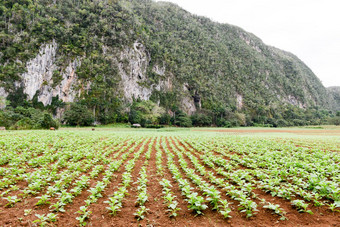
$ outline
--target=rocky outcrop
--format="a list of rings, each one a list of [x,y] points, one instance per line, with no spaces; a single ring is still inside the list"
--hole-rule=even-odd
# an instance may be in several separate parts
[[[148,64],[149,64],[150,58],[147,53],[142,43],[135,42],[132,48],[128,47],[123,50],[120,55],[120,63],[118,64],[119,72],[121,79],[121,85],[125,99],[127,99],[130,103],[134,99],[148,100],[152,93],[152,88],[146,86],[147,81],[147,77],[146,73]]]
[[[191,115],[196,112],[197,109],[193,98],[190,97],[190,93],[187,87],[189,85],[185,84],[184,84],[182,89],[183,91],[183,95],[181,100],[180,103],[183,110],[185,112],[189,115]]]
[[[37,95],[38,101],[43,103],[44,106],[51,104],[53,97],[57,97],[64,102],[72,102],[84,92],[91,89],[91,81],[85,84],[78,79],[76,72],[77,68],[82,65],[80,57],[70,62],[65,69],[56,64],[58,57],[57,55],[58,45],[54,40],[51,43],[43,44],[35,58],[29,60],[26,64],[26,72],[21,75],[22,80],[16,84],[22,87],[29,100],[32,100],[35,95]],[[131,47],[127,47],[121,51],[118,58],[113,60],[113,64],[117,64],[121,81],[119,87],[123,94],[126,101],[131,102],[135,99],[148,100],[154,91],[171,91],[173,88],[173,81],[174,77],[171,73],[166,71],[166,67],[162,63],[153,65],[152,71],[157,78],[156,82],[150,83],[150,78],[148,78],[147,71],[151,59],[144,45],[136,40]],[[187,88],[183,86],[181,101],[181,105],[184,111],[190,114],[194,113],[196,109],[194,101]],[[53,74],[58,73],[61,77],[59,82],[55,84]],[[2,88],[0,88],[0,96],[7,97],[7,92]],[[109,54],[109,47],[103,48],[105,54]]]
[[[306,108],[306,104],[304,104],[297,100],[297,98],[291,95],[288,95],[288,96],[284,101],[292,105],[298,106],[298,107],[302,108]]]
[[[236,94],[236,98],[237,104],[236,102],[237,106],[236,106],[238,110],[241,110],[243,106],[243,96],[240,94]]]
[[[8,95],[8,94],[5,90],[5,89],[0,87],[0,109],[2,109],[6,107],[6,98]]]
[[[73,102],[75,98],[79,96],[80,95],[79,90],[77,92],[77,87],[79,86],[80,82],[79,82],[75,72],[77,67],[81,64],[80,60],[77,59],[69,63],[69,64],[66,68],[62,73],[62,79],[61,83],[53,88],[52,89],[53,80],[49,80],[49,83],[41,88],[40,93],[38,97],[38,101],[41,101],[44,105],[49,104],[51,103],[52,99],[52,97],[57,97],[64,102]],[[86,89],[89,89],[89,86],[87,84]]]
[[[0,87],[0,97],[6,98],[8,95],[8,94],[5,90],[4,88]]]
[[[26,68],[27,72],[22,75],[22,84],[24,88],[24,93],[27,94],[29,99],[32,100],[37,91],[41,89],[44,85],[48,85],[52,77],[53,71],[57,69],[55,62],[56,52],[57,48],[57,44],[54,40],[52,43],[44,45],[41,47],[37,56],[26,63]],[[50,100],[46,100],[44,105],[49,104],[48,101]]]
[[[133,47],[128,47],[123,50],[120,55],[120,60],[118,64],[119,73],[121,77],[121,84],[120,86],[125,98],[128,102],[132,102],[134,98],[135,99],[148,100],[154,91],[171,91],[173,88],[173,81],[174,76],[169,73],[166,76],[166,67],[157,64],[152,67],[152,71],[155,75],[159,77],[157,82],[150,84],[150,79],[147,74],[147,69],[150,63],[150,57],[143,44],[138,42],[134,42]],[[182,90],[183,95],[181,98],[181,106],[186,113],[189,114],[195,113],[196,109],[193,99],[185,85]]]
[[[64,102],[73,102],[79,93],[76,88],[79,84],[75,71],[79,67],[81,63],[80,59],[72,60],[64,70],[56,65],[56,57],[58,45],[54,40],[52,42],[41,46],[41,47],[37,56],[26,63],[26,72],[21,75],[22,80],[18,85],[24,87],[24,92],[30,100],[38,93],[38,101],[43,103],[45,105],[51,104],[53,97],[57,97]],[[55,71],[61,74],[62,80],[58,85],[53,85],[53,74]],[[88,85],[85,87],[88,88]]]

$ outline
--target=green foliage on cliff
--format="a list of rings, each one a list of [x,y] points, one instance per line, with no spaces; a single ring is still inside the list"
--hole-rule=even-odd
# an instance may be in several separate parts
[[[235,26],[217,23],[206,18],[190,14],[176,5],[164,2],[156,3],[150,0],[108,0],[104,1],[44,0],[25,0],[21,1],[3,0],[0,4],[0,87],[4,87],[9,94],[8,99],[13,107],[20,106],[28,106],[23,89],[14,85],[22,80],[20,76],[25,70],[25,63],[37,54],[41,45],[54,41],[58,44],[57,55],[58,70],[53,71],[53,86],[57,86],[62,81],[61,74],[71,60],[79,59],[81,63],[75,73],[81,82],[78,88],[82,93],[78,101],[93,115],[93,119],[104,124],[127,121],[129,117],[131,123],[151,122],[157,124],[162,122],[183,126],[199,126],[214,125],[226,127],[259,124],[264,125],[285,126],[323,123],[330,113],[324,110],[340,105],[332,103],[320,81],[307,66],[294,55],[266,45],[257,37]],[[150,59],[146,68],[148,80],[143,86],[151,86],[159,81],[160,76],[152,70],[154,65],[163,65],[166,70],[164,77],[172,78],[172,89],[165,91],[154,91],[150,99],[155,103],[159,103],[166,113],[153,114],[153,109],[142,108],[154,105],[147,102],[133,103],[130,109],[119,89],[121,78],[118,67],[126,67],[128,63],[119,56],[122,50],[132,46],[137,41],[143,44]],[[194,101],[198,112],[190,118],[185,114],[180,101],[184,95],[183,87],[188,90],[189,98]],[[65,106],[54,97],[54,102],[48,109],[55,114],[56,108]],[[84,92],[84,84],[90,84],[90,89]],[[44,108],[37,102],[33,102],[35,108]],[[242,97],[241,105],[236,97]],[[84,123],[72,122],[72,124],[82,125]],[[171,119],[165,114],[172,113]]]

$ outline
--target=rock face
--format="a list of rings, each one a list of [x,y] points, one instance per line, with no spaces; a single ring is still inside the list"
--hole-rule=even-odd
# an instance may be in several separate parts
[[[39,54],[33,59],[32,59],[26,63],[26,68],[27,72],[22,75],[22,80],[24,91],[28,96],[30,100],[35,96],[37,90],[41,89],[45,84],[47,85],[51,81],[53,72],[56,68],[55,63],[54,65],[57,46],[54,40],[52,43],[44,45],[40,48]],[[48,101],[50,100],[46,100],[44,105],[49,104]]]
[[[62,68],[56,65],[58,44],[53,39],[53,42],[42,45],[37,56],[26,63],[26,72],[21,75],[22,80],[16,86],[22,86],[25,94],[27,94],[29,100],[32,100],[35,95],[37,95],[38,101],[43,103],[43,105],[50,105],[53,97],[57,97],[64,102],[72,102],[84,92],[91,89],[91,81],[84,84],[78,79],[76,72],[77,68],[81,65],[81,59],[79,58],[69,62],[66,68]],[[135,99],[148,100],[154,91],[171,91],[173,87],[172,75],[165,77],[166,71],[165,66],[153,65],[152,72],[159,77],[157,83],[150,84],[147,72],[150,62],[150,57],[143,44],[136,41],[131,47],[127,47],[121,52],[117,61],[121,82],[119,88],[122,92],[126,101],[131,102]],[[196,108],[193,100],[187,88],[183,85],[183,92],[184,96],[181,97],[181,104],[185,112],[191,114],[195,112]],[[55,85],[53,78],[53,73],[57,73],[61,75],[61,81]],[[0,88],[0,96],[7,97],[8,93],[2,88]]]
[[[158,91],[163,90],[171,90],[171,83],[170,78],[166,79],[163,77],[165,74],[165,67],[155,65],[152,70],[155,74],[162,77],[157,83],[150,84],[149,79],[147,73],[147,69],[150,63],[150,57],[143,44],[136,41],[133,45],[133,47],[126,47],[120,54],[120,63],[118,64],[119,72],[121,79],[121,84],[120,88],[123,92],[124,96],[127,101],[131,102],[135,99],[148,100],[152,94],[154,90]]]
[[[142,100],[148,100],[152,93],[152,89],[145,86],[141,86],[141,84],[146,83],[147,79],[146,73],[147,69],[150,59],[144,47],[141,43],[135,42],[132,47],[127,47],[120,55],[120,60],[124,63],[119,63],[119,72],[121,76],[121,85],[124,95],[127,100],[131,102],[135,97],[135,99],[139,98]]]
[[[185,112],[190,115],[191,115],[196,112],[197,108],[196,108],[194,100],[190,95],[189,91],[187,87],[187,84],[184,84],[183,87],[183,94],[184,94],[182,98],[180,103],[183,110]]]
[[[6,107],[6,98],[8,95],[8,94],[5,90],[5,89],[0,87],[0,109],[2,109]]]
[[[76,69],[82,62],[78,59],[71,61],[65,69],[59,68],[56,64],[56,56],[58,45],[53,39],[53,42],[46,44],[42,45],[37,56],[26,63],[26,68],[27,72],[21,75],[22,80],[19,86],[23,86],[25,95],[26,93],[31,101],[38,91],[38,101],[43,103],[45,106],[51,104],[53,97],[57,97],[64,102],[73,102],[75,98],[79,93],[76,88],[80,84],[75,73]],[[53,81],[53,73],[60,73],[62,78],[60,83],[54,86]]]
[[[238,110],[242,109],[243,105],[243,99],[242,95],[238,94],[236,96],[237,104],[236,102],[237,106],[237,109],[240,109]]]
[[[8,94],[5,90],[4,88],[0,87],[0,97],[6,98],[8,95]]]

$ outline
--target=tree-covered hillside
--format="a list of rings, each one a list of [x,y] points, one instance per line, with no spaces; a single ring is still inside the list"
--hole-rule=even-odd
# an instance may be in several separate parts
[[[238,125],[269,124],[278,126],[312,124],[319,123],[327,117],[334,104],[320,81],[306,65],[294,55],[266,45],[257,37],[235,26],[217,23],[206,18],[190,14],[176,5],[165,2],[154,2],[150,0],[57,0],[5,0],[0,2],[0,96],[7,98],[7,104],[13,108],[20,106],[44,109],[61,118],[69,102],[76,102],[91,113],[97,122],[106,123],[121,121],[159,123],[169,123],[181,125],[217,125],[221,126]],[[157,119],[149,117],[155,110],[157,116],[162,113]],[[160,105],[161,111],[149,102]],[[193,115],[188,123],[187,114]]]
[[[340,111],[340,87],[336,86],[332,86],[334,87],[328,87],[327,89],[330,95],[333,100],[333,109],[339,111]]]

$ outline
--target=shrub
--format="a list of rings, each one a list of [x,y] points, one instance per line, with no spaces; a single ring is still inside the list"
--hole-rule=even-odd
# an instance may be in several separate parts
[[[146,124],[145,128],[154,128],[155,129],[164,128],[164,126],[162,125],[149,125],[151,124],[147,125]]]
[[[297,119],[293,119],[293,122],[294,126],[301,126],[306,125],[306,122],[303,120]]]
[[[29,118],[27,117],[25,117],[23,118],[15,123],[15,124],[10,127],[10,129],[15,130],[27,130],[32,129],[34,125],[33,121]]]
[[[212,121],[211,117],[201,113],[197,113],[191,116],[192,124],[195,126],[211,126],[212,122]]]
[[[47,112],[42,112],[41,110],[37,110],[33,108],[25,108],[20,106],[14,109],[9,107],[2,111],[0,111],[0,126],[4,126],[7,128],[15,130],[38,129],[48,129],[51,127],[58,128],[59,126],[58,121],[54,120],[51,115]]]
[[[130,109],[129,120],[130,123],[140,123],[143,127],[148,124],[159,124],[159,120],[160,118],[165,112],[164,108],[160,107],[155,103],[149,100],[147,101],[142,101],[138,100],[140,101],[134,101]]]
[[[171,121],[171,116],[169,114],[165,113],[159,118],[159,123],[165,125],[170,125]]]
[[[183,127],[190,127],[192,126],[192,122],[190,117],[185,116],[181,116],[177,118],[176,121],[176,125]]]
[[[51,115],[48,113],[44,113],[44,114],[40,122],[39,122],[40,124],[40,128],[47,129],[51,128],[52,127],[56,129],[59,128],[59,125],[57,121],[53,119]]]
[[[288,122],[283,119],[280,119],[276,121],[276,125],[279,127],[283,127],[288,126]]]
[[[340,126],[340,117],[339,116],[335,116],[337,117],[330,118],[328,121],[329,124],[338,126],[339,124]]]
[[[223,127],[230,128],[232,126],[230,122],[223,118],[221,119],[217,119],[216,121],[216,125],[219,127]]]

